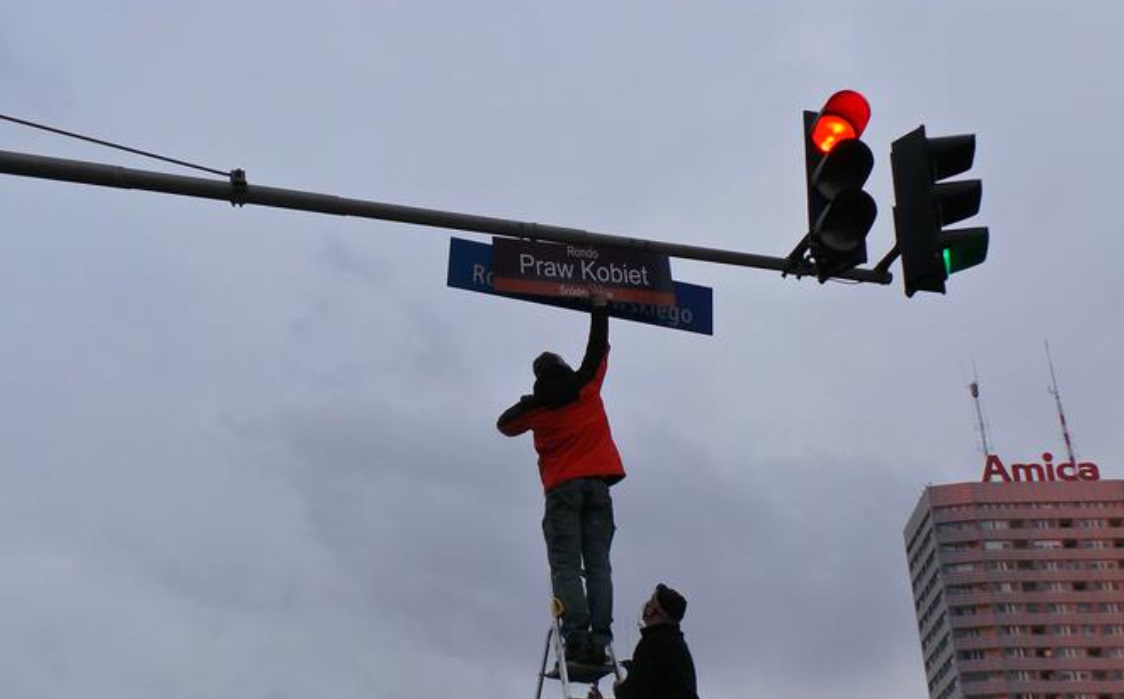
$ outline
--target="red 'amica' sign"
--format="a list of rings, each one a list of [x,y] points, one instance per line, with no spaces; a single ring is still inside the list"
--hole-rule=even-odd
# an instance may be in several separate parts
[[[1004,465],[999,456],[990,453],[985,463],[982,482],[993,482],[997,480],[1002,482],[1049,481],[1095,481],[1100,480],[1099,470],[1096,464],[1091,462],[1077,462],[1067,461],[1056,464],[1052,462],[1053,455],[1046,451],[1042,456],[1042,463],[1012,463],[1009,468]]]

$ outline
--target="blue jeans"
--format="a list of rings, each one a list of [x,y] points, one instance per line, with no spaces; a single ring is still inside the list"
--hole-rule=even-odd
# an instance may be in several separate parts
[[[553,593],[563,604],[562,631],[565,642],[573,648],[590,644],[604,646],[611,641],[613,593],[611,577],[610,548],[615,529],[609,485],[601,478],[581,478],[562,483],[546,493],[545,512],[542,525],[550,564]],[[584,572],[584,590],[581,578]]]

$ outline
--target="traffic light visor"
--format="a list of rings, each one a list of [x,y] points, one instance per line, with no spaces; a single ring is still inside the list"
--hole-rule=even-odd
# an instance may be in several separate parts
[[[812,185],[825,197],[832,200],[842,191],[850,189],[861,189],[872,171],[873,165],[873,156],[868,146],[860,140],[852,138],[841,142],[829,153],[824,156],[812,175]]]
[[[943,256],[946,274],[950,275],[963,270],[980,264],[986,260],[989,240],[989,230],[985,227],[947,231],[942,234]]]
[[[860,137],[869,122],[870,116],[869,102],[859,93],[851,90],[842,90],[831,96],[820,111],[811,132],[811,139],[816,148],[823,153],[828,153],[841,141]]]

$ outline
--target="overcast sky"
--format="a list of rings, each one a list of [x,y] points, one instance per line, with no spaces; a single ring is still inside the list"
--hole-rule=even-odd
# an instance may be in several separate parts
[[[605,400],[629,477],[614,489],[618,533],[614,545],[617,654],[631,655],[642,600],[663,580],[690,599],[684,627],[695,654],[702,696],[898,699],[927,696],[901,532],[926,484],[979,480],[983,464],[968,385],[976,366],[993,447],[1004,460],[1036,460],[1044,450],[1063,453],[1043,343],[1049,340],[1078,455],[1118,479],[1124,446],[1120,136],[1123,7],[1112,0],[947,2],[424,1],[7,2],[0,4],[0,112],[224,170],[243,167],[251,183],[580,228],[600,232],[784,257],[806,227],[800,114],[842,87],[864,91],[874,112],[866,136],[877,161],[869,186],[881,212],[868,241],[874,261],[893,245],[890,142],[923,123],[931,136],[974,132],[985,201],[975,222],[992,230],[988,262],[951,278],[948,294],[905,297],[901,287],[797,280],[766,271],[673,259],[674,278],[714,288],[714,337],[613,320]],[[530,438],[506,439],[493,429],[496,416],[531,385],[530,360],[544,348],[580,359],[587,315],[446,287],[449,238],[486,236],[1,175],[0,196],[0,691],[6,699],[334,699],[531,696],[548,622],[549,580],[540,526],[542,497]],[[202,176],[206,175],[0,121],[0,149]]]

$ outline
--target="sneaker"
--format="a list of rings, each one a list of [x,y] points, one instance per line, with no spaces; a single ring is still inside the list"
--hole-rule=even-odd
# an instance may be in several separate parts
[[[586,665],[587,647],[576,643],[564,643],[563,648],[563,653],[567,667],[574,668],[570,670],[571,674],[577,666]],[[552,679],[559,679],[561,675],[559,663],[556,659],[553,669],[548,672],[545,676]]]
[[[589,649],[585,645],[574,642],[564,644],[564,656],[567,663],[583,663]]]
[[[604,647],[599,645],[592,645],[585,648],[583,653],[579,657],[578,662],[589,665],[598,666],[603,666],[609,663]]]

